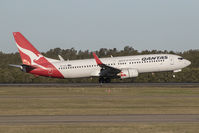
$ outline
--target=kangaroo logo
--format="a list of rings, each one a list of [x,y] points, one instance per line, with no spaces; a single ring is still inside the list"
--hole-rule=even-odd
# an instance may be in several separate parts
[[[28,63],[26,64],[34,65],[46,70],[48,69],[40,65],[35,62],[36,61],[43,57],[44,56],[40,54],[38,55],[37,55],[33,52],[29,50],[25,49],[21,47],[17,44],[18,49],[22,52],[28,56],[30,56],[28,57],[32,60],[30,60],[31,62],[28,61],[24,59],[23,61]]]

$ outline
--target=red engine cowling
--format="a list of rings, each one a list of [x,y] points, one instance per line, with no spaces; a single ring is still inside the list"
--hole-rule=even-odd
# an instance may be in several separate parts
[[[139,73],[138,73],[137,69],[128,68],[130,69],[126,68],[128,69],[122,69],[122,71],[117,75],[121,77],[121,79],[128,78],[137,77]]]

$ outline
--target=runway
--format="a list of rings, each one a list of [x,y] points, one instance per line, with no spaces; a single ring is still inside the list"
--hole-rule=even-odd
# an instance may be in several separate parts
[[[47,124],[67,123],[114,123],[122,123],[124,122],[129,123],[138,122],[142,123],[161,122],[199,122],[199,114],[152,114],[133,114],[131,115],[126,114],[122,115],[71,115],[73,116],[67,115],[31,115],[23,116],[18,115],[12,116],[13,115],[7,116],[0,116],[0,124]]]
[[[36,87],[34,86],[51,87],[130,87],[134,86],[141,87],[147,87],[145,86],[152,87],[168,87],[172,86],[173,88],[173,86],[180,87],[198,87],[199,85],[199,83],[102,83],[104,84],[96,83],[43,83],[39,84],[35,83],[30,83],[28,84],[0,84],[0,88],[2,86],[14,86],[12,87],[19,86],[31,86]]]

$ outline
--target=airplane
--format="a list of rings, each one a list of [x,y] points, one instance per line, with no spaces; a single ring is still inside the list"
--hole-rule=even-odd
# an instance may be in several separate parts
[[[151,54],[145,55],[125,56],[104,58],[100,58],[93,52],[94,59],[70,60],[65,60],[58,54],[60,60],[51,59],[44,56],[19,32],[13,32],[13,35],[16,42],[17,47],[21,57],[22,65],[16,65],[10,64],[10,66],[16,67],[20,68],[23,72],[29,73],[37,76],[41,76],[59,78],[74,78],[95,77],[99,77],[99,83],[110,83],[112,79],[117,78],[121,79],[138,77],[139,73],[148,73],[168,71],[179,72],[184,68],[190,65],[192,63],[180,56],[171,54]]]

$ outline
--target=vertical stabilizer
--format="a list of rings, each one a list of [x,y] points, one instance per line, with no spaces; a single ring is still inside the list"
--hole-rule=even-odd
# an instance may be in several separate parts
[[[23,65],[27,65],[36,68],[36,69],[28,71],[29,72],[33,74],[44,76],[48,76],[55,77],[63,78],[63,76],[53,64],[54,63],[49,62],[30,42],[19,32],[13,32],[13,35],[20,54]]]
[[[41,54],[40,53],[25,37],[19,32],[13,32],[13,35],[15,39],[16,43],[17,46],[21,57],[22,63],[26,65],[33,65],[43,68],[46,66],[44,65],[49,63],[43,55]]]

